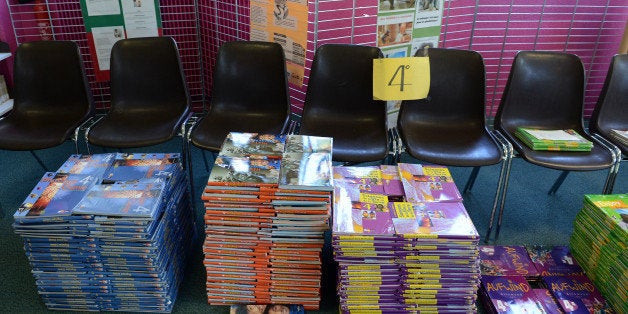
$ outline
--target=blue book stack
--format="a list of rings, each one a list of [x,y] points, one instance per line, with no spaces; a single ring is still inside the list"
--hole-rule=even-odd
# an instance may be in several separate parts
[[[189,200],[188,186],[178,154],[117,154],[113,156],[72,156],[59,170],[80,172],[75,174],[59,173],[47,173],[15,214],[15,231],[23,236],[27,255],[31,261],[39,292],[49,309],[70,310],[152,312],[171,312],[195,234],[194,219]],[[79,162],[98,164],[98,171],[88,165],[76,166]],[[109,164],[105,167],[102,160],[107,160]]]

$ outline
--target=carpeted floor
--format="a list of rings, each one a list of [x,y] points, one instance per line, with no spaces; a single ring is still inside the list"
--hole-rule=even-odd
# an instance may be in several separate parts
[[[567,245],[572,229],[572,222],[581,207],[583,194],[601,194],[607,171],[575,172],[570,174],[556,195],[548,196],[547,191],[561,172],[535,166],[517,158],[513,162],[501,234],[497,244],[523,245],[528,244]],[[12,215],[45,171],[28,152],[0,151],[0,232],[0,313],[44,313],[46,309],[37,292],[34,280],[30,273],[30,267],[25,257],[20,238],[14,234],[11,225],[13,221]],[[202,262],[200,240],[189,265],[174,308],[174,313],[228,313],[228,307],[207,305],[205,295],[205,274]],[[500,166],[483,167],[472,191],[464,196],[464,203],[480,234],[485,236]],[[321,310],[312,313],[338,313],[338,303],[335,291],[335,272],[330,250],[328,246],[324,252],[324,271]],[[49,169],[56,170],[74,150],[73,143],[67,143],[58,147],[37,152]],[[194,148],[192,158],[197,196],[208,177],[200,151]],[[180,138],[164,144],[153,147],[124,151],[131,152],[180,152]],[[621,168],[615,184],[615,193],[628,193],[628,170]],[[451,172],[460,189],[464,186],[472,169],[451,167]],[[202,216],[203,208],[199,198],[196,203],[199,233],[203,228]],[[421,162],[402,155],[402,162]],[[105,151],[96,147],[92,152],[99,153]]]

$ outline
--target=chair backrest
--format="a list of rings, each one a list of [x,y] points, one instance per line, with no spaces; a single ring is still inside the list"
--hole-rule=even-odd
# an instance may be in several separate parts
[[[604,84],[590,120],[589,129],[594,133],[599,133],[607,137],[612,129],[616,129],[625,130],[628,126],[628,54],[622,54],[613,56]]]
[[[141,112],[168,113],[174,116],[184,115],[190,109],[189,96],[176,43],[171,37],[148,37],[118,40],[112,48],[110,63],[111,89],[111,109],[112,113],[120,112],[135,113]]]
[[[309,124],[314,124],[321,119],[337,118],[342,117],[356,119],[363,117],[381,116],[381,119],[385,119],[386,106],[384,101],[373,100],[373,60],[382,56],[381,51],[375,47],[344,44],[327,44],[321,46],[316,50],[310,74],[303,112],[302,128],[309,128]]]
[[[285,119],[289,115],[290,107],[287,79],[286,63],[283,48],[277,43],[254,41],[235,41],[224,43],[219,49],[214,70],[214,78],[211,99],[210,114],[232,114],[237,113],[266,116],[271,115]]]
[[[375,161],[384,159],[388,150],[386,102],[373,99],[373,60],[382,56],[380,48],[346,44],[327,44],[318,47],[315,53],[309,78],[301,122],[300,133],[306,135],[324,136],[334,138],[333,160],[344,162],[358,162]]]
[[[21,44],[16,51],[14,61],[14,113],[32,116],[37,115],[45,115],[69,121],[69,125],[77,126],[93,112],[93,100],[88,84],[78,46],[74,41],[35,41]]]
[[[429,130],[436,126],[434,130],[440,132],[447,128],[459,130],[463,129],[475,134],[485,131],[485,69],[482,57],[479,53],[473,51],[453,49],[431,48],[428,51],[430,66],[430,88],[427,99],[413,100],[406,100],[402,102],[401,110],[398,123],[403,130],[403,123],[423,124],[422,130]]]
[[[536,128],[559,129],[573,129],[580,133],[584,133],[583,121],[584,69],[579,57],[572,54],[556,52],[528,51],[522,51],[515,56],[507,83],[494,122],[496,129],[503,129],[513,135],[517,127],[523,126]]]

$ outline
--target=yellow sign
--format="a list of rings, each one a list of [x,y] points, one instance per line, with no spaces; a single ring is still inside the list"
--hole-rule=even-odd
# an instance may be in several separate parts
[[[406,57],[404,58],[384,58],[374,59],[373,64],[373,95],[374,99],[383,100],[409,100],[426,98],[428,94],[430,85],[430,70],[428,57]]]

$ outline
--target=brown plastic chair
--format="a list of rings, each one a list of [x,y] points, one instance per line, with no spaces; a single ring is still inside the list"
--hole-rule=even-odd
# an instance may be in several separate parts
[[[186,141],[201,149],[205,163],[205,151],[218,152],[225,138],[229,132],[244,132],[270,134],[280,134],[285,132],[289,117],[290,107],[287,78],[286,64],[283,48],[277,43],[253,41],[236,41],[223,44],[219,49],[214,70],[211,102],[208,113],[191,127]],[[191,155],[188,159],[189,176],[192,176]],[[191,147],[187,148],[189,156]]]
[[[503,207],[513,149],[506,140],[491,132],[486,126],[485,109],[485,69],[482,57],[478,52],[465,50],[430,48],[428,52],[430,64],[430,89],[427,99],[402,101],[397,124],[400,136],[408,154],[421,161],[448,166],[465,167],[474,167],[464,190],[465,193],[471,189],[480,167],[502,163],[489,223],[486,239],[488,242],[497,206]]]
[[[549,191],[550,195],[555,193],[569,171],[589,171],[610,169],[602,192],[609,193],[613,183],[617,163],[619,159],[612,145],[590,135],[584,128],[583,116],[584,72],[582,63],[576,55],[557,52],[523,51],[516,54],[495,120],[495,129],[502,133],[512,144],[518,155],[526,161],[539,166],[563,171]],[[593,143],[591,152],[573,152],[532,150],[514,135],[517,127],[527,127],[550,130],[572,129]],[[503,212],[503,208],[498,219],[497,235],[500,228]]]
[[[150,146],[166,142],[178,134],[184,135],[185,120],[189,117],[190,105],[189,95],[176,44],[172,37],[148,37],[118,40],[112,48],[110,64],[111,96],[111,107],[107,114],[86,130],[85,136],[89,152],[89,144],[113,148],[133,148]]]
[[[388,138],[386,122],[386,105],[384,101],[373,100],[373,60],[382,56],[380,48],[345,44],[327,44],[319,47],[315,53],[308,84],[299,134],[329,137],[333,137],[333,160],[352,163],[384,160],[388,152]]]
[[[76,152],[78,153],[77,137],[79,128],[93,114],[93,101],[85,73],[78,45],[71,41],[35,41],[21,44],[16,51],[14,61],[14,107],[6,116],[0,119],[0,149],[18,151],[30,151],[44,169],[48,169],[41,159],[33,151],[50,148],[60,145],[70,139],[74,140]]]
[[[615,139],[610,135],[612,129],[623,130],[628,130],[628,110],[627,106],[628,98],[628,54],[622,54],[613,56],[610,64],[606,79],[591,117],[589,125],[589,131],[595,136],[600,136],[617,146],[620,150],[617,154],[622,155],[624,160],[628,155],[628,146]],[[612,185],[609,193],[612,193],[613,187]],[[615,174],[620,170],[616,169]],[[621,163],[617,163],[618,168]]]

